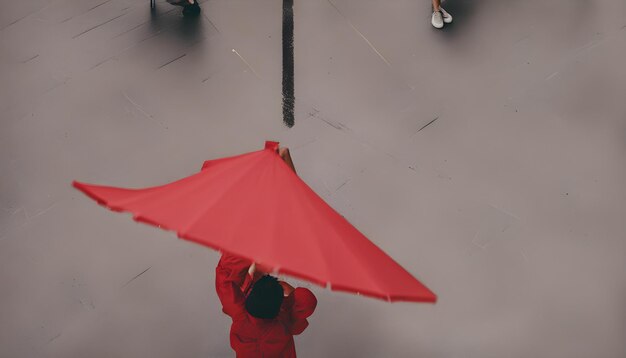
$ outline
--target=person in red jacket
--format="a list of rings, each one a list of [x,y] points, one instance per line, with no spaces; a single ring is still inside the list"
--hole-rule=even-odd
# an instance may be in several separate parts
[[[293,335],[301,334],[308,326],[307,318],[314,312],[317,302],[313,293],[305,288],[294,288],[287,283],[267,274],[263,267],[235,255],[223,253],[216,270],[216,290],[223,307],[223,312],[233,318],[230,333],[230,345],[236,353],[237,358],[296,358]],[[282,148],[277,152],[295,172],[288,149]]]
[[[216,269],[216,290],[223,307],[223,312],[233,318],[230,333],[230,345],[236,353],[237,358],[255,358],[259,357],[286,358],[295,358],[296,354],[293,336],[302,333],[308,326],[307,318],[312,314],[318,302],[312,292],[305,288],[294,288],[284,282],[279,282],[276,278],[269,275],[258,275],[258,271],[250,274],[251,261],[224,252]]]

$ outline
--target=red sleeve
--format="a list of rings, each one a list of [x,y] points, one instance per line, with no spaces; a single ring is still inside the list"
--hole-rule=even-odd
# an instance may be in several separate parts
[[[216,269],[216,290],[223,307],[223,312],[230,316],[235,320],[245,315],[245,299],[241,289],[247,275],[247,271],[252,262],[234,255],[224,253],[221,258]]]
[[[314,294],[306,288],[298,287],[287,297],[285,299],[285,310],[286,315],[285,320],[290,333],[294,335],[297,335],[303,332],[308,326],[307,318],[313,314],[317,304],[317,300]]]

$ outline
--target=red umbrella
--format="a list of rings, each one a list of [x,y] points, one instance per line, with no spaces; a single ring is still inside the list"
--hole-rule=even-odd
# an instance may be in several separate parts
[[[391,301],[436,302],[436,295],[375,245],[326,203],[293,172],[276,152],[279,143],[267,142],[264,150],[205,162],[201,172],[165,185],[143,189],[128,189],[94,185],[74,182],[75,187],[111,210],[132,212],[135,220],[151,224],[164,229],[176,231],[179,237],[222,251],[229,252],[254,261],[281,273],[307,280],[334,290],[352,292]]]

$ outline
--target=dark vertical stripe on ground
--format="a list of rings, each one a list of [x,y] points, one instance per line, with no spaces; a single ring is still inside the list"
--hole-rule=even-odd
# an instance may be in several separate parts
[[[294,114],[295,103],[294,82],[294,27],[293,0],[283,0],[283,14],[282,37],[282,87],[283,101],[282,105],[283,109],[283,121],[288,127],[292,127],[295,123]]]

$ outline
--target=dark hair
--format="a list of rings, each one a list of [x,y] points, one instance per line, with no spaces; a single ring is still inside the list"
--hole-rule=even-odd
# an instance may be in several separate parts
[[[278,279],[269,275],[265,275],[257,281],[254,284],[249,294],[246,299],[245,303],[246,311],[256,318],[269,319],[275,318],[278,314],[283,300],[284,291],[282,286],[278,283]]]

